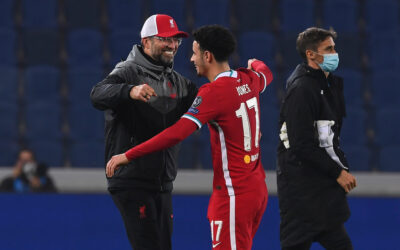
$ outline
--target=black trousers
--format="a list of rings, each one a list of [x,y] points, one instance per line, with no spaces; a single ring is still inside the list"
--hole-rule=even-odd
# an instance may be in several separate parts
[[[132,249],[137,250],[172,250],[171,241],[173,226],[172,197],[171,192],[161,192],[138,189],[131,189],[127,190],[114,190],[110,191],[113,200],[119,210],[124,222],[125,227]]]
[[[332,229],[324,231],[320,233],[313,238],[308,241],[293,246],[287,247],[283,247],[282,250],[309,250],[313,242],[319,242],[325,249],[330,250],[353,250],[352,244],[350,239],[345,229],[344,225]]]

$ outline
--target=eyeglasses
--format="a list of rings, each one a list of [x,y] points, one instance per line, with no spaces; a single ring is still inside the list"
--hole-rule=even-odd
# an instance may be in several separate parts
[[[173,43],[178,43],[178,45],[181,45],[182,41],[182,38],[176,37],[165,37],[153,36],[153,37],[162,42]]]

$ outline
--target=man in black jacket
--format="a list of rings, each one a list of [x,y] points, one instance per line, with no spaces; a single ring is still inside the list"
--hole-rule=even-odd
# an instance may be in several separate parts
[[[191,105],[197,93],[196,85],[173,70],[173,60],[183,37],[188,37],[187,33],[178,30],[176,22],[171,16],[157,14],[148,18],[141,29],[141,45],[135,45],[126,60],[116,65],[115,69],[104,80],[93,87],[91,94],[91,99],[94,107],[105,112],[105,145],[105,163],[114,155],[122,153],[128,149],[147,140],[173,124],[184,114]],[[109,191],[122,216],[128,236],[133,249],[171,249],[172,223],[173,218],[171,193],[177,172],[178,145],[140,158],[121,167],[112,178],[107,178]]]
[[[317,28],[310,28],[299,34],[297,41],[297,50],[306,62],[298,65],[287,81],[287,92],[282,105],[280,115],[280,141],[278,153],[277,182],[281,221],[280,230],[281,245],[284,250],[294,249],[298,250],[309,249],[313,242],[318,242],[327,249],[344,250],[352,249],[351,241],[344,227],[344,222],[349,218],[350,214],[346,196],[356,185],[356,180],[349,172],[349,167],[344,154],[339,145],[339,136],[345,111],[342,79],[331,74],[337,67],[339,60],[334,41],[336,37],[335,32]]]

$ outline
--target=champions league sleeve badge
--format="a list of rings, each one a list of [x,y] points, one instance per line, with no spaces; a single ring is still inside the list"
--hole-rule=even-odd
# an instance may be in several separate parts
[[[196,108],[201,104],[202,101],[202,97],[201,96],[197,96],[193,102],[191,108],[187,111],[194,114],[196,114],[200,111]]]

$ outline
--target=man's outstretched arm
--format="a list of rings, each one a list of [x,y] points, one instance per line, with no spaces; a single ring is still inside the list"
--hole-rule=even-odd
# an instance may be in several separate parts
[[[111,158],[107,164],[106,171],[107,176],[109,177],[113,176],[114,172],[121,164],[125,164],[134,159],[148,154],[154,152],[170,147],[182,141],[187,137],[193,133],[197,128],[196,124],[190,120],[185,118],[181,118],[180,120],[173,125],[163,131],[150,139],[132,148],[123,154],[115,155]]]

